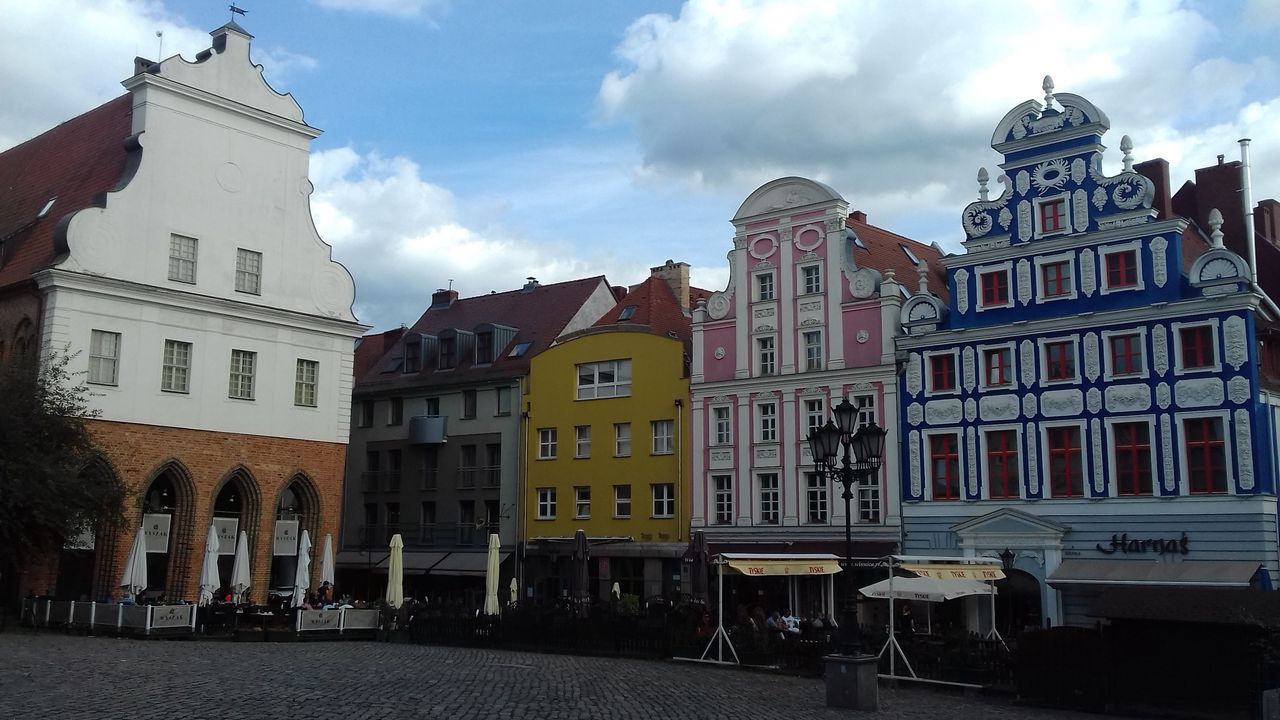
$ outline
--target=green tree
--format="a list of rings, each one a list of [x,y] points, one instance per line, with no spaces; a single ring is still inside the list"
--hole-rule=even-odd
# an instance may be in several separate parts
[[[85,421],[99,414],[89,407],[89,389],[68,370],[72,355],[54,350],[43,364],[29,354],[0,361],[0,569],[4,586],[14,588],[13,579],[25,564],[59,550],[67,540],[87,530],[102,533],[117,529],[123,521],[125,492],[105,468]]]

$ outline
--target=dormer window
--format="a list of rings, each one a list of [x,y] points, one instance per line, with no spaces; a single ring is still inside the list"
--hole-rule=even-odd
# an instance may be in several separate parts
[[[1068,200],[1066,195],[1036,200],[1037,209],[1036,214],[1036,237],[1058,234],[1069,232],[1070,228],[1068,221]]]
[[[453,369],[456,365],[456,337],[449,336],[439,338],[438,349],[439,347],[438,364],[438,369]]]
[[[630,305],[623,308],[618,318],[619,321],[623,321],[630,320],[634,315],[638,307],[634,305]]]
[[[476,334],[476,356],[475,360],[476,364],[490,364],[493,360],[494,348],[493,341],[494,337],[492,331],[484,331]]]
[[[509,353],[507,357],[516,358],[523,357],[531,346],[533,342],[520,342],[515,345]]]
[[[403,372],[408,373],[418,373],[421,369],[421,359],[422,351],[421,342],[417,337],[413,337],[406,342],[404,350],[404,355]]]

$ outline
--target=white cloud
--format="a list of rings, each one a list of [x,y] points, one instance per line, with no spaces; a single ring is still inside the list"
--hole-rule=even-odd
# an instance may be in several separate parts
[[[448,0],[312,0],[320,6],[338,10],[385,15],[405,18],[422,16],[434,11],[445,11],[448,7]]]

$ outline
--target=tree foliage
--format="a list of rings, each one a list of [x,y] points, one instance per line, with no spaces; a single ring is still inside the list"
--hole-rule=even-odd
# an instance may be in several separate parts
[[[109,471],[84,421],[98,414],[89,407],[89,388],[68,370],[72,357],[64,352],[49,352],[43,363],[32,357],[12,357],[0,362],[0,557],[9,560],[10,571],[22,568],[27,561],[62,547],[68,538],[73,538],[86,530],[99,532],[117,527],[122,523],[125,493]]]

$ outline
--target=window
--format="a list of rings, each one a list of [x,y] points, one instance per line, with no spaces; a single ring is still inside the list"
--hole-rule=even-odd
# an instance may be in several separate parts
[[[295,405],[307,407],[317,407],[318,361],[302,359],[297,359],[296,363],[295,384]]]
[[[760,523],[774,525],[779,524],[780,514],[780,504],[778,475],[774,473],[765,473],[758,476],[760,492]]]
[[[614,425],[615,435],[615,457],[626,457],[631,455],[631,427],[630,423],[618,423]]]
[[[1137,250],[1125,250],[1104,254],[1106,275],[1106,288],[1113,289],[1134,288],[1138,286]]]
[[[196,281],[197,239],[174,234],[171,235],[168,280],[194,284]]]
[[[1144,370],[1142,337],[1139,333],[1122,334],[1109,336],[1109,348],[1110,370],[1112,375],[1119,376],[1141,374]]]
[[[1070,295],[1072,290],[1071,263],[1068,259],[1045,263],[1041,267],[1041,291],[1044,298],[1053,299]]]
[[[531,342],[519,342],[513,346],[512,350],[509,352],[508,357],[515,358],[524,356],[533,343]]]
[[[759,375],[771,375],[775,374],[775,343],[773,337],[763,337],[757,339],[759,363]]]
[[[625,359],[583,364],[577,366],[577,400],[631,396],[631,360]]]
[[[732,428],[731,423],[730,408],[726,407],[713,407],[714,444],[719,445],[727,445],[732,443]]]
[[[758,441],[764,443],[777,442],[777,424],[776,407],[775,403],[770,402],[768,403],[761,403],[757,405],[759,428],[759,436]]]
[[[502,446],[500,442],[486,444],[486,458],[485,465],[482,469],[483,482],[485,487],[499,487],[501,483],[502,451]]]
[[[403,372],[408,373],[418,373],[421,369],[421,358],[422,348],[421,341],[416,337],[406,342],[404,349],[404,355]]]
[[[810,398],[804,400],[804,411],[807,431],[805,437],[806,439],[815,431],[823,427],[826,421],[825,412],[825,404],[823,398]]]
[[[674,517],[674,485],[669,483],[651,484],[652,499],[653,501],[653,517],[658,518],[667,518]]]
[[[589,458],[591,454],[591,426],[587,425],[585,426],[575,426],[575,433],[576,439],[575,446],[575,458]]]
[[[1047,429],[1049,464],[1049,488],[1052,497],[1081,497],[1083,493],[1083,478],[1084,474],[1082,465],[1080,427],[1052,427]]]
[[[1065,197],[1060,197],[1040,201],[1038,205],[1038,227],[1037,234],[1040,235],[1066,232],[1070,229],[1067,224],[1067,201]]]
[[[511,387],[499,387],[495,389],[495,405],[496,409],[495,416],[505,416],[511,414]]]
[[[714,497],[714,508],[713,523],[719,525],[733,524],[733,484],[731,475],[713,475],[712,482]]]
[[[854,398],[853,403],[858,409],[857,419],[856,420],[858,428],[866,427],[873,424],[877,424],[877,417],[875,401],[876,399],[875,395],[859,395]]]
[[[812,294],[821,292],[821,268],[817,265],[801,267],[802,281],[803,294]]]
[[[392,426],[397,426],[403,424],[403,397],[393,397],[389,399],[388,406],[387,425]]]
[[[439,451],[437,447],[429,446],[424,449],[422,468],[422,489],[436,489],[438,486],[439,474]]]
[[[656,455],[663,454],[671,454],[673,451],[673,420],[660,420],[651,422],[652,447],[651,452]]]
[[[822,336],[820,332],[816,331],[808,331],[803,333],[803,343],[805,355],[805,367],[807,371],[819,371],[823,369],[823,357]]]
[[[589,518],[591,513],[591,488],[588,486],[575,487],[575,518],[580,519]]]
[[[429,527],[436,523],[436,505],[435,501],[423,501],[421,504],[420,525]]]
[[[933,500],[952,500],[961,498],[961,483],[959,473],[960,464],[959,459],[958,436],[954,434],[940,434],[929,437],[933,495]]]
[[[387,451],[388,461],[388,468],[386,473],[387,481],[386,489],[392,491],[398,491],[400,488],[403,455],[401,449],[392,449]]]
[[[386,524],[390,526],[397,526],[400,522],[400,507],[399,503],[386,503]]]
[[[118,379],[118,366],[120,346],[120,333],[97,330],[92,330],[91,335],[89,359],[89,371],[87,381],[92,384],[117,385]]]
[[[235,291],[253,294],[260,294],[261,282],[261,273],[262,253],[241,248],[237,252],[235,286]]]
[[[440,417],[440,399],[437,397],[430,397],[424,399],[425,411],[425,415],[433,417]]]
[[[1044,347],[1045,369],[1045,376],[1048,381],[1071,381],[1076,379],[1075,347],[1073,341],[1056,341],[1045,343]]]
[[[1151,495],[1153,490],[1152,481],[1152,463],[1149,424],[1144,422],[1129,422],[1112,425],[1112,434],[1114,445],[1114,453],[1115,475],[1117,484],[1116,491],[1117,495],[1132,496]]]
[[[556,488],[543,487],[537,489],[537,496],[538,500],[537,509],[537,519],[544,520],[555,519],[556,515]]]
[[[981,291],[981,305],[986,306],[1003,306],[1009,304],[1009,274],[1007,270],[999,270],[982,273],[980,277]]]
[[[634,315],[639,306],[634,305],[628,305],[623,308],[618,317],[618,321],[623,321],[630,320]]]
[[[1217,365],[1213,329],[1210,325],[1197,325],[1199,326],[1179,327],[1178,334],[1180,345],[1179,357],[1182,369],[1194,369],[1211,368]]]
[[[1227,489],[1225,443],[1223,419],[1219,417],[1186,419],[1183,424],[1185,439],[1186,469],[1190,492],[1196,494],[1225,493]]]
[[[988,431],[985,436],[988,486],[988,497],[993,499],[1019,498],[1019,471],[1017,433],[1013,430]]]
[[[555,459],[557,454],[557,428],[542,428],[538,430],[539,438],[539,448],[538,459]]]
[[[630,518],[632,512],[631,485],[614,485],[614,497],[615,507],[614,516],[617,518]]]
[[[462,390],[462,419],[472,419],[476,417],[477,411],[477,391],[473,389]]]
[[[859,486],[857,494],[858,508],[858,521],[865,523],[879,523],[881,518],[880,509],[880,485],[878,481],[872,484]]]
[[[808,523],[823,524],[828,522],[828,482],[825,475],[817,472],[805,472]]]
[[[956,389],[955,367],[956,361],[955,354],[930,355],[930,375],[931,383],[930,390],[934,392],[945,391],[952,391]]]
[[[229,398],[254,400],[254,378],[256,359],[256,353],[251,351],[233,349],[231,353],[229,385]]]
[[[456,363],[456,354],[457,340],[456,336],[449,335],[438,338],[438,354],[437,369],[451,369],[455,367]]]
[[[494,350],[493,345],[494,339],[494,335],[492,331],[484,331],[476,334],[476,344],[475,348],[476,360],[476,364],[488,364],[492,363]]]
[[[191,353],[192,343],[172,340],[165,340],[162,370],[162,390],[170,392],[187,393],[189,389]]]
[[[358,427],[369,427],[373,424],[374,410],[374,400],[365,399],[360,401],[359,410]]]
[[[774,278],[771,272],[756,275],[757,301],[764,301],[773,300],[775,295],[774,288]]]
[[[998,387],[1010,385],[1013,377],[1012,362],[1012,351],[1010,347],[987,349],[983,350],[983,363],[984,383],[985,387]]]

